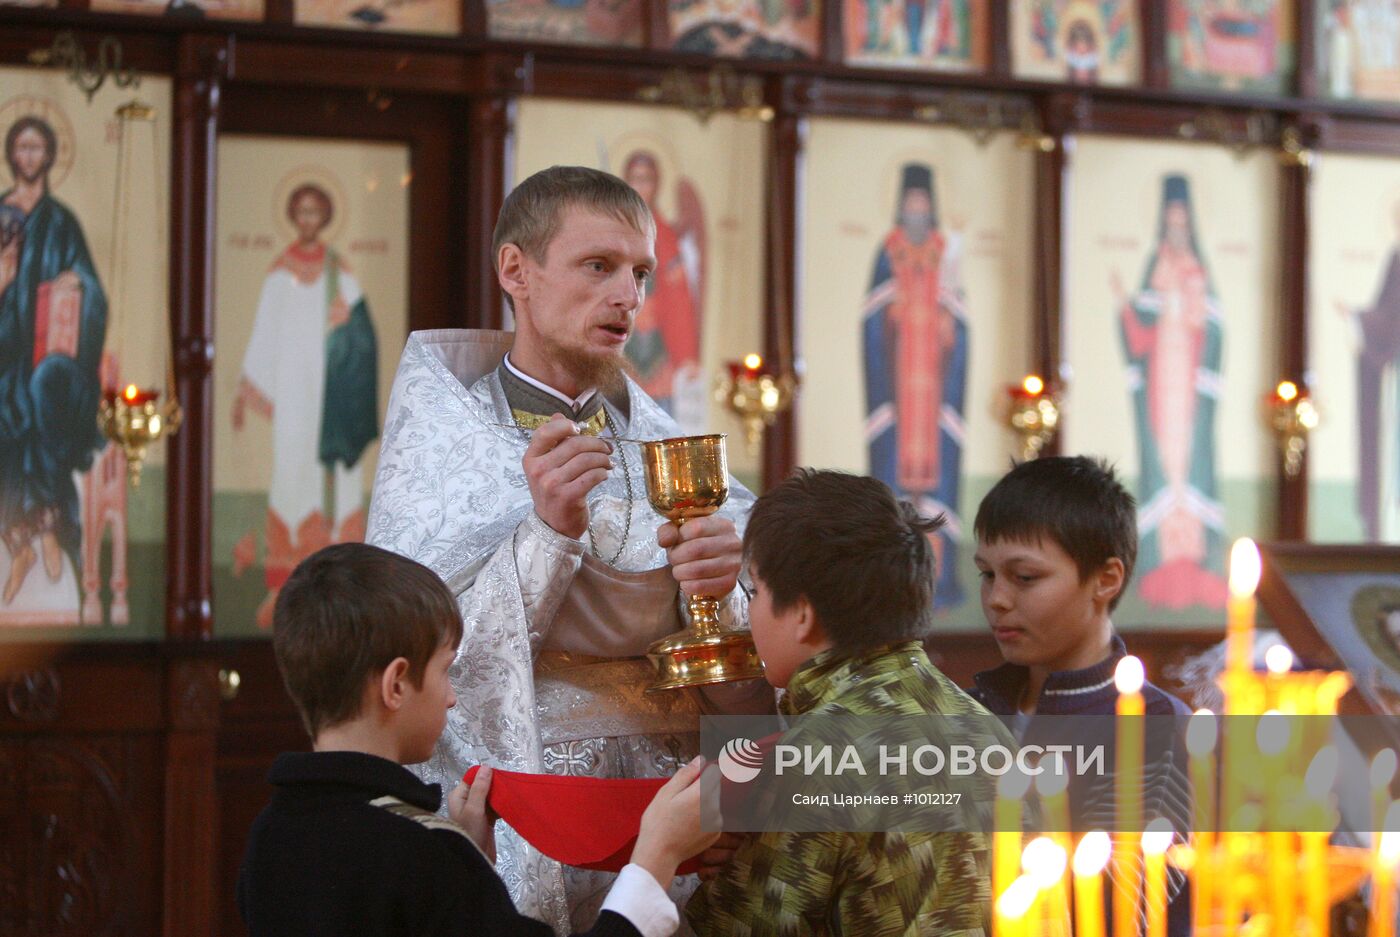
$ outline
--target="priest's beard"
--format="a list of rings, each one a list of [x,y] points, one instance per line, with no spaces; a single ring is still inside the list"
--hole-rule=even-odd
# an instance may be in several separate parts
[[[580,388],[595,388],[608,397],[612,397],[625,386],[623,357],[619,356],[589,354],[549,341],[546,353],[572,375]]]

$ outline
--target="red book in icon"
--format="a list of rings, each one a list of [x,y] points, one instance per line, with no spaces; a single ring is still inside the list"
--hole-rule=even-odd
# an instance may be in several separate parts
[[[61,276],[40,284],[37,290],[35,317],[35,340],[32,363],[36,367],[48,355],[59,354],[77,358],[81,308],[81,287],[74,278]]]

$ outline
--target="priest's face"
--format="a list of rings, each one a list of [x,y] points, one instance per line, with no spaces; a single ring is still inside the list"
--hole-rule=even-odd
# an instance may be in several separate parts
[[[621,370],[625,347],[656,264],[653,233],[639,231],[626,221],[580,207],[567,209],[555,236],[546,247],[543,258],[522,257],[520,283],[512,288],[517,320],[516,348],[511,351],[513,362],[564,392],[578,393],[595,386],[603,386]]]

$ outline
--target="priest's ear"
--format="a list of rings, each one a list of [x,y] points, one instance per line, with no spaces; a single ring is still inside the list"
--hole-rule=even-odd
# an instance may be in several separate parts
[[[514,309],[515,301],[524,298],[528,295],[527,277],[525,267],[527,258],[523,250],[516,244],[508,242],[500,246],[496,259],[498,282],[510,301],[511,308]]]

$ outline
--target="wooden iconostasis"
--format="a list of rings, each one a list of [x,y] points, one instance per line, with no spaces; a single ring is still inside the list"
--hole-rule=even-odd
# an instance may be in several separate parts
[[[123,842],[149,859],[83,893],[87,929],[115,915],[172,932],[238,932],[225,885],[259,797],[268,750],[300,743],[264,642],[272,597],[296,561],[322,544],[361,536],[378,446],[369,438],[328,471],[310,442],[323,409],[324,341],[289,327],[289,308],[355,324],[370,350],[360,360],[379,422],[405,334],[419,328],[508,326],[488,247],[499,203],[514,181],[555,162],[599,166],[628,179],[654,208],[665,278],[630,350],[639,381],[688,428],[729,433],[735,474],[760,489],[802,464],[873,473],[950,522],[940,537],[939,624],[950,674],[987,658],[969,537],[977,503],[1020,450],[1004,419],[1008,385],[1037,372],[1060,389],[1064,420],[1052,450],[1106,457],[1138,498],[1143,546],[1137,575],[1114,620],[1158,662],[1216,639],[1223,619],[1225,550],[1232,539],[1400,543],[1400,17],[1372,0],[621,0],[57,0],[0,5],[0,131],[8,135],[0,204],[18,173],[42,174],[66,224],[41,238],[0,205],[0,382],[24,387],[55,353],[93,388],[155,369],[169,340],[185,426],[152,453],[141,489],[122,487],[120,455],[88,433],[45,478],[1,461],[0,495],[44,485],[37,510],[0,496],[0,680],[10,692],[0,723],[0,771],[38,804],[61,775],[75,803],[157,787],[156,834],[119,824],[78,844],[107,856]],[[753,351],[803,379],[797,402],[752,449],[712,389],[725,364]],[[1284,378],[1308,389],[1323,415],[1297,474],[1287,474],[1261,401]],[[38,865],[0,861],[0,895],[0,931],[56,933]],[[77,311],[83,355],[33,325],[57,297]],[[911,292],[936,307],[936,329],[904,334]],[[113,114],[135,96],[155,107],[154,121],[128,126]],[[103,62],[114,72],[89,96],[68,73],[90,82]],[[22,135],[39,162],[22,166],[7,157]],[[88,681],[151,688],[110,699]],[[41,267],[81,241],[83,262]],[[42,456],[42,444],[14,430],[10,443]],[[6,918],[26,889],[37,912]],[[72,741],[55,769],[54,735]]]
[[[430,326],[508,326],[486,248],[496,209],[513,180],[560,161],[605,167],[642,189],[657,216],[662,259],[676,273],[654,297],[631,353],[640,381],[689,428],[731,432],[735,473],[759,488],[801,463],[874,473],[949,522],[938,599],[949,630],[979,629],[966,532],[979,499],[1019,450],[1004,422],[1005,386],[1034,371],[1060,387],[1065,412],[1057,451],[1101,455],[1116,465],[1141,502],[1144,563],[1119,616],[1124,629],[1211,627],[1222,609],[1225,545],[1234,537],[1354,542],[1400,540],[1400,459],[1393,374],[1400,335],[1390,261],[1400,226],[1400,23],[1378,3],[1061,0],[767,4],[706,2],[410,4],[106,2],[0,6],[0,115],[7,129],[30,113],[48,120],[58,145],[49,187],[85,233],[97,286],[112,294],[102,362],[153,354],[169,321],[186,424],[106,526],[73,514],[61,551],[20,521],[0,519],[41,563],[1,558],[0,634],[10,641],[260,635],[279,582],[316,545],[359,536],[376,459],[372,439],[325,478],[310,444],[324,400],[276,388],[323,365],[276,352],[305,338],[280,331],[279,304],[302,301],[285,283],[300,251],[293,209],[299,198],[329,218],[315,236],[327,303],[363,314],[381,412],[406,331]],[[804,379],[797,403],[753,448],[711,390],[725,364],[754,350]],[[1283,378],[1308,387],[1324,415],[1300,472],[1286,476],[1259,400]],[[134,94],[156,105],[146,175],[125,176],[126,214],[113,211],[119,104]],[[931,337],[902,341],[897,289],[929,290],[941,318]],[[138,73],[136,92],[107,81],[90,100],[64,72],[74,55]],[[106,505],[90,477],[114,457],[94,441],[72,467],[78,504]],[[937,391],[917,406],[900,396],[914,381]],[[924,444],[936,468],[910,474]],[[1166,259],[1179,235],[1185,261]]]
[[[376,457],[372,439],[326,477],[310,444],[324,400],[288,390],[324,363],[284,353],[305,338],[283,331],[279,305],[303,301],[287,281],[303,247],[292,215],[299,199],[326,217],[314,239],[326,306],[362,314],[381,412],[403,337],[416,327],[508,325],[486,249],[495,212],[513,180],[560,161],[605,167],[640,187],[658,218],[662,259],[675,273],[653,297],[631,354],[640,381],[689,428],[731,432],[735,473],[759,488],[801,463],[873,473],[949,521],[938,600],[949,630],[979,629],[966,532],[979,499],[1019,450],[1003,419],[1006,385],[1033,371],[1059,386],[1065,411],[1057,451],[1101,455],[1115,464],[1141,502],[1144,563],[1119,617],[1125,629],[1210,627],[1220,616],[1225,545],[1234,537],[1355,542],[1400,540],[1400,464],[1394,372],[1400,328],[1390,265],[1400,221],[1400,24],[1378,3],[1065,0],[765,4],[717,2],[376,4],[89,1],[0,7],[0,117],[7,130],[30,114],[54,129],[50,192],[73,213],[109,312],[100,367],[156,354],[170,325],[186,425],[103,523],[69,510],[61,551],[33,519],[0,518],[24,559],[1,557],[0,634],[10,641],[264,635],[277,584],[316,545],[359,536]],[[726,363],[754,350],[804,379],[797,403],[754,448],[711,391]],[[1324,415],[1300,472],[1286,476],[1259,400],[1283,378],[1308,387]],[[155,105],[154,126],[126,127],[153,171],[116,178],[117,105],[135,95]],[[115,456],[92,439],[72,466],[71,503],[102,506],[118,497],[91,480]],[[941,323],[929,336],[902,341],[898,290],[931,290]],[[141,77],[134,92],[109,79],[90,99],[64,72],[101,62]],[[916,381],[936,392],[917,406],[901,394]],[[911,473],[923,444],[936,468]],[[11,296],[21,320],[36,298]]]

